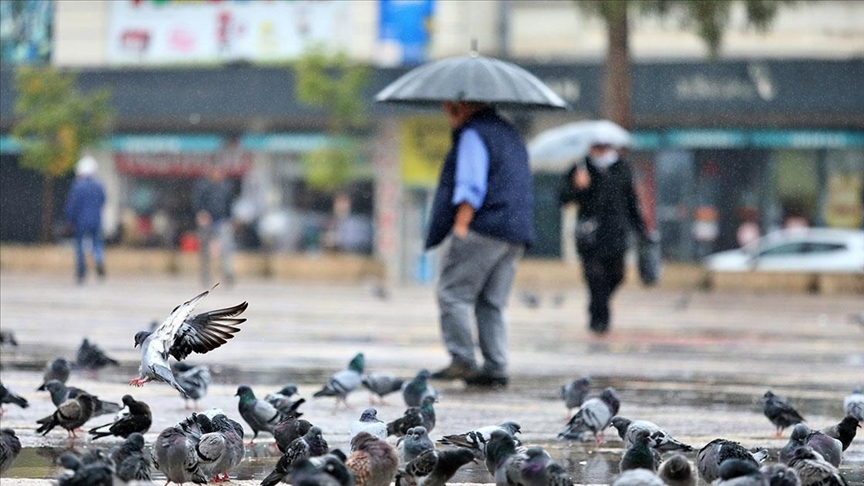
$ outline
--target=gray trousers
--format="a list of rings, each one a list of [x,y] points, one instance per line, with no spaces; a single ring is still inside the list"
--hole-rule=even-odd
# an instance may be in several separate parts
[[[209,226],[199,228],[200,257],[200,267],[201,279],[204,286],[212,285],[211,276],[211,259],[214,253],[218,253],[220,261],[221,279],[226,285],[232,285],[234,278],[232,264],[232,258],[234,250],[234,229],[230,220],[214,221]]]
[[[516,264],[524,250],[524,245],[499,240],[470,231],[465,238],[458,238],[451,234],[442,248],[439,280],[437,286],[437,297],[440,313],[440,322],[443,340],[454,361],[470,366],[476,366],[472,324],[476,322],[479,346],[484,359],[483,371],[494,376],[507,376],[507,332],[504,311],[515,274]]]

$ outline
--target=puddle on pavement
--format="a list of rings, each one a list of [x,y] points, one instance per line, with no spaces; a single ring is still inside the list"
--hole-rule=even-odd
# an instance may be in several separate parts
[[[543,447],[563,466],[568,470],[575,484],[609,484],[618,471],[618,464],[621,454],[620,450],[600,448],[596,451],[591,443],[556,442],[532,443]],[[5,477],[12,478],[39,478],[48,479],[56,477],[61,471],[56,464],[57,458],[68,449],[48,447],[38,448],[24,448],[13,466],[6,472]],[[254,448],[247,448],[246,457],[239,467],[231,472],[231,477],[240,480],[261,480],[271,471],[279,457],[279,452],[272,446],[272,442],[262,442],[256,444]],[[491,483],[492,479],[481,462],[464,466],[450,482],[455,483]],[[851,457],[845,457],[840,469],[849,484],[864,484],[864,454]],[[74,448],[74,453],[83,454],[88,450],[88,446]],[[157,482],[164,479],[158,471],[154,471],[153,479]],[[695,452],[688,455],[692,465],[695,460]],[[776,457],[778,450],[771,450],[772,457]]]

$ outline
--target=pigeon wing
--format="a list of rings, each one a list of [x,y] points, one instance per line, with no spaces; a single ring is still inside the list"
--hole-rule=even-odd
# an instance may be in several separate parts
[[[219,347],[232,338],[234,333],[239,332],[237,325],[242,324],[247,319],[235,317],[244,312],[248,306],[247,301],[235,306],[202,313],[186,318],[176,331],[169,352],[173,357],[179,361],[184,359],[193,352],[203,354]]]
[[[157,350],[167,359],[168,350],[174,345],[175,337],[189,316],[203,298],[209,294],[210,290],[201,293],[189,300],[177,306],[161,324],[154,330],[153,334],[148,338],[159,343]]]

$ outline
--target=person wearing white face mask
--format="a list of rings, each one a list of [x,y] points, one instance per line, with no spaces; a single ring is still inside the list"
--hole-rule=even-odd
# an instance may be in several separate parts
[[[589,292],[589,330],[601,336],[608,332],[611,318],[610,299],[624,277],[624,262],[630,228],[644,240],[652,240],[642,215],[634,188],[632,174],[629,164],[620,158],[617,150],[605,140],[595,139],[585,160],[578,161],[569,171],[563,184],[559,199],[561,204],[575,202],[580,204],[576,228],[576,246],[583,263],[583,272]]]

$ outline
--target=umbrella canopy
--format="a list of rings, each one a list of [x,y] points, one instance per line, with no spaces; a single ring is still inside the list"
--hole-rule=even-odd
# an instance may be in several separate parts
[[[529,156],[532,166],[535,170],[558,171],[567,169],[577,160],[586,156],[591,146],[595,144],[604,144],[616,147],[625,147],[631,145],[631,137],[629,132],[620,126],[608,120],[585,120],[564,125],[539,133],[528,145]]]
[[[449,58],[425,64],[410,71],[387,86],[375,96],[375,101],[382,102],[435,106],[444,101],[459,101],[488,103],[503,107],[526,108],[567,109],[567,103],[535,76],[517,65],[496,59],[473,54],[472,55]]]

